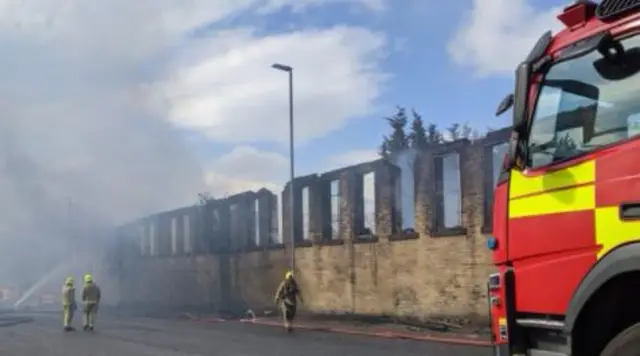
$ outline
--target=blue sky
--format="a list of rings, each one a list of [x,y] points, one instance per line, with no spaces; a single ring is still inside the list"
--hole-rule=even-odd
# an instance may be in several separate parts
[[[517,62],[545,29],[558,29],[559,22],[555,18],[558,8],[567,5],[568,1],[482,0],[484,8],[478,8],[479,1],[466,0],[445,2],[406,0],[386,3],[386,8],[373,10],[349,1],[338,1],[322,6],[313,6],[302,10],[284,7],[265,16],[246,11],[231,19],[200,28],[197,32],[198,37],[206,38],[229,28],[251,26],[257,35],[264,38],[313,28],[322,30],[340,26],[362,28],[384,36],[385,44],[375,69],[389,76],[380,86],[378,95],[370,103],[371,109],[364,115],[351,115],[340,123],[339,127],[296,144],[296,167],[301,174],[326,170],[372,158],[382,136],[388,132],[388,126],[382,118],[393,113],[396,105],[414,108],[421,113],[426,121],[434,122],[443,128],[456,122],[466,122],[479,129],[505,127],[509,122],[508,114],[497,119],[493,114],[497,104],[512,88],[511,74]],[[203,162],[210,162],[211,158],[228,154],[239,143],[201,138],[193,140]],[[288,155],[287,140],[249,140],[241,144],[260,151]],[[296,125],[308,125],[305,103],[296,100]],[[287,120],[286,86],[281,86],[280,117],[271,120]],[[333,53],[323,53],[321,64],[332,66]],[[268,181],[283,181],[287,171],[281,173],[268,176]],[[304,63],[296,63],[295,69],[305,70]],[[284,72],[280,79],[273,77],[268,79],[285,81]],[[296,82],[304,74],[296,73]],[[287,52],[280,57],[286,62]],[[284,168],[280,160],[279,171]]]

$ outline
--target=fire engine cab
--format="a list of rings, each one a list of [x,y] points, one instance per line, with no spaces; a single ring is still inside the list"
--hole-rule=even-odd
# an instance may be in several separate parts
[[[512,133],[502,172],[494,194],[493,235],[487,242],[498,273],[491,275],[488,284],[489,303],[496,355],[563,356],[635,356],[640,354],[640,0],[603,0],[598,3],[582,0],[569,5],[558,17],[565,28],[556,34],[549,32],[542,35],[515,72],[515,90],[503,100],[498,109],[497,115],[513,109]]]

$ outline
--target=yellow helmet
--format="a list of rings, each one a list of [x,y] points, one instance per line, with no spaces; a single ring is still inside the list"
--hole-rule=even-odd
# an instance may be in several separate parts
[[[293,278],[294,274],[293,275],[293,271],[287,271],[285,275],[285,279],[288,279]]]
[[[67,277],[65,280],[65,285],[73,285],[74,283],[74,278],[72,277]]]
[[[93,278],[91,274],[88,273],[84,275],[84,282],[87,283],[91,283],[93,282]]]

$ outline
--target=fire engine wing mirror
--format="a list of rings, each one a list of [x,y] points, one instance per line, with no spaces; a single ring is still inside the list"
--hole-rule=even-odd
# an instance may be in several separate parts
[[[515,90],[513,96],[513,129],[518,131],[522,130],[527,121],[529,94],[529,87],[532,70],[531,69],[531,63],[523,62],[518,67],[516,71]]]
[[[496,116],[500,116],[501,115],[512,107],[514,103],[514,95],[511,93],[506,96],[503,99],[500,103],[496,111]]]

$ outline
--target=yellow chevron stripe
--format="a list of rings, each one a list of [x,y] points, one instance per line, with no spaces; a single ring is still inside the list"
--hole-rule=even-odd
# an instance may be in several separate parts
[[[603,246],[597,256],[599,259],[612,249],[619,245],[633,241],[640,240],[640,221],[625,221],[620,219],[618,206],[597,208],[595,212],[596,231],[596,244]]]
[[[574,212],[595,209],[595,186],[591,184],[568,189],[552,191],[542,194],[527,196],[521,198],[511,199],[509,203],[509,218],[515,218],[549,214]]]
[[[576,165],[552,172],[537,176],[528,177],[525,173],[514,170],[511,171],[511,176],[509,193],[510,199],[542,192],[550,190],[554,190],[594,182],[595,180],[595,161],[591,160]]]

